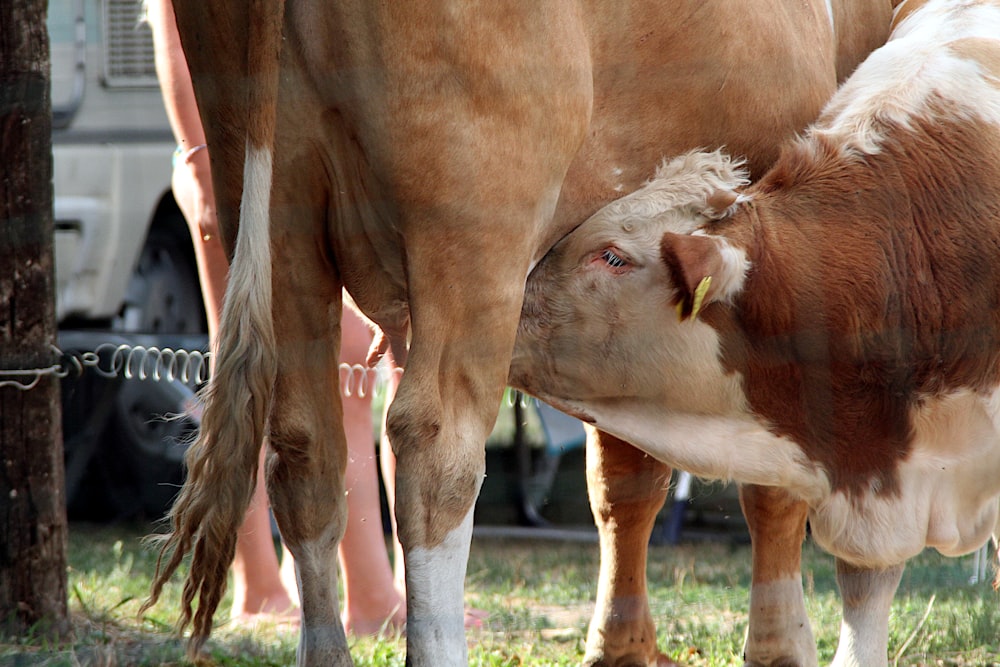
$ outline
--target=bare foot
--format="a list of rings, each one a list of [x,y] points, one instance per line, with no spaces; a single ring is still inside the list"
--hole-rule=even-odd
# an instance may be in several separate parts
[[[299,626],[301,622],[300,611],[296,606],[288,606],[282,611],[264,611],[252,613],[231,614],[230,619],[231,623],[238,627],[251,629],[261,626]]]
[[[472,608],[465,608],[465,614],[464,627],[468,630],[482,630],[489,615],[485,610],[483,610]]]
[[[391,614],[383,618],[373,617],[365,618],[353,617],[346,613],[341,618],[347,633],[357,636],[405,636],[406,614],[405,607],[397,606]],[[466,608],[464,619],[464,626],[466,630],[482,630],[489,613],[480,609]]]
[[[255,622],[265,618],[272,618],[285,619],[298,617],[298,611],[297,606],[285,590],[280,586],[269,592],[255,590],[250,591],[243,588],[234,586],[233,602],[230,613],[230,618],[234,621],[240,623]]]
[[[347,634],[357,636],[389,637],[394,636],[402,636],[405,632],[406,616],[405,603],[400,600],[387,614],[363,616],[357,613],[352,614],[347,610],[342,616],[342,621]]]

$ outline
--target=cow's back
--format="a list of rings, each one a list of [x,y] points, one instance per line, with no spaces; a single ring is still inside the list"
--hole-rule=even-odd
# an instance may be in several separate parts
[[[870,25],[888,25],[888,2],[795,3],[767,0],[750,10],[723,0],[662,3],[612,3],[563,0],[542,5],[531,2],[491,9],[470,6],[456,12],[438,11],[432,4],[294,3],[286,21],[282,96],[296,102],[282,105],[279,134],[287,143],[323,156],[303,179],[328,178],[327,196],[311,205],[328,207],[333,252],[346,286],[361,307],[390,333],[404,330],[411,286],[404,274],[407,244],[425,243],[426,233],[405,219],[413,209],[473,201],[476,181],[503,178],[509,190],[523,174],[526,194],[538,179],[566,172],[550,195],[559,201],[552,222],[514,223],[531,216],[497,215],[494,223],[505,230],[504,243],[519,242],[510,252],[537,260],[554,242],[606,202],[635,189],[651,176],[649,169],[663,157],[696,147],[722,147],[744,157],[757,175],[775,159],[781,138],[792,136],[814,119],[838,83],[884,34]],[[454,170],[453,156],[474,154],[481,147],[454,145],[454,141],[482,142],[470,132],[454,132],[456,125],[473,127],[516,115],[524,128],[546,125],[551,165],[520,165],[519,136],[497,123],[494,167],[475,162]]]
[[[651,167],[666,157],[698,147],[721,147],[746,159],[752,175],[759,176],[775,161],[782,140],[791,138],[814,120],[837,86],[888,35],[889,3],[863,1],[790,3],[773,0],[756,3],[751,10],[739,3],[691,1],[668,3],[588,3],[585,12],[593,68],[594,100],[589,133],[575,158],[564,183],[555,225],[546,241],[558,239],[604,204],[636,189],[652,176]]]

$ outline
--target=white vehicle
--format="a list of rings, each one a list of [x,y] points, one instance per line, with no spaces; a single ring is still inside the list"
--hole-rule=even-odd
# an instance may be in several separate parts
[[[188,230],[170,191],[171,157],[174,145],[155,75],[151,31],[140,20],[140,0],[50,0],[48,19],[52,59],[56,304],[62,349],[92,350],[104,342],[163,347],[204,339],[205,316]],[[162,483],[177,481],[183,449],[174,444],[185,423],[151,419],[151,415],[178,411],[184,390],[166,383],[108,380],[89,372],[64,384],[64,426],[67,457],[67,491],[71,512],[119,517],[139,512],[156,513],[175,492]]]

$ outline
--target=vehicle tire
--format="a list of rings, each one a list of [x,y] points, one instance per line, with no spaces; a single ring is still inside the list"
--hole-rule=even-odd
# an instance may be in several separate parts
[[[176,213],[165,216],[165,221],[152,226],[134,272],[127,288],[125,302],[119,316],[113,321],[112,330],[127,333],[205,333],[207,328],[203,303],[196,265],[186,224],[180,214]]]
[[[190,417],[180,415],[180,406],[194,399],[194,392],[179,382],[126,381],[116,397],[116,404],[110,420],[106,451],[114,460],[113,466],[105,466],[107,474],[118,481],[109,488],[112,502],[121,515],[159,518],[169,509],[184,480],[184,458],[188,445],[196,433],[197,426]]]
[[[189,417],[177,417],[194,401],[194,389],[177,381],[123,380],[117,394],[96,466],[104,482],[106,499],[116,518],[158,518],[168,509],[184,478],[183,454],[197,426]],[[112,323],[112,329],[126,339],[132,334],[204,334],[207,329],[203,301],[188,229],[179,212],[175,211],[163,216],[151,228],[126,292],[126,298],[120,314]]]
[[[120,388],[120,378],[106,378],[94,373],[67,376],[61,380],[61,392],[64,439],[66,503],[69,520],[104,521],[114,519],[120,510],[110,506],[109,496],[112,489],[99,467],[112,458],[105,452],[106,438],[116,405],[116,395]],[[75,355],[90,352],[90,348],[64,348],[65,352]]]

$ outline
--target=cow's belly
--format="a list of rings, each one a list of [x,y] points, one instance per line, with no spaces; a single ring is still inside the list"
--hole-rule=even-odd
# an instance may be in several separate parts
[[[996,421],[997,395],[987,398],[966,391],[943,398],[929,401],[914,414],[915,444],[910,456],[899,465],[900,492],[896,495],[878,494],[874,489],[859,497],[848,497],[842,492],[833,493],[823,502],[812,507],[809,523],[818,543],[833,554],[859,566],[882,568],[901,563],[927,547],[934,547],[947,556],[957,556],[974,550],[986,542],[996,525],[1000,490],[1000,437]]]
[[[881,569],[902,563],[929,546],[953,557],[976,550],[989,538],[997,522],[1000,487],[1000,393],[986,397],[965,391],[942,398],[928,400],[914,415],[915,442],[910,455],[900,463],[898,494],[879,493],[877,489],[851,496],[831,489],[828,477],[819,466],[807,460],[798,445],[772,433],[751,418],[669,413],[638,401],[591,402],[586,405],[566,401],[559,406],[591,420],[599,428],[629,441],[655,458],[702,477],[784,487],[809,503],[812,535],[823,548],[854,565]]]

